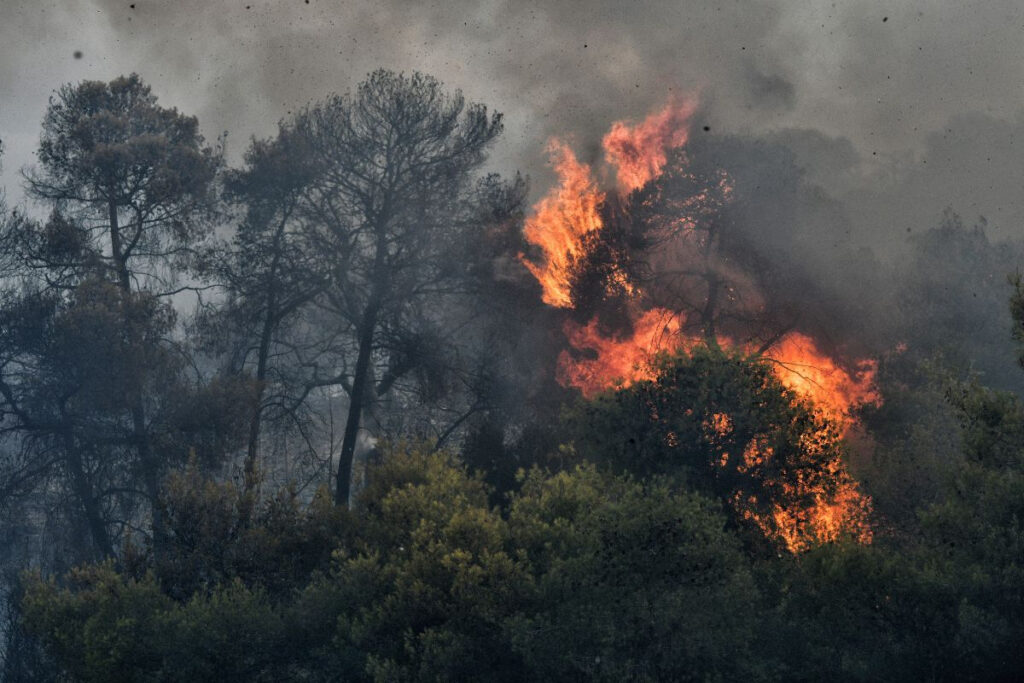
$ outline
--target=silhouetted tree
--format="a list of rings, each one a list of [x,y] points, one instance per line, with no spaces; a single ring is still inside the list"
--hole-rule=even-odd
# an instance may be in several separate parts
[[[353,462],[363,413],[400,381],[415,372],[430,383],[431,374],[445,365],[443,340],[453,332],[442,322],[442,302],[463,288],[462,281],[470,266],[459,258],[467,235],[483,225],[487,178],[476,184],[473,178],[485,160],[486,150],[502,130],[500,114],[489,114],[483,105],[467,104],[460,93],[447,94],[437,80],[419,73],[408,76],[377,70],[351,95],[332,97],[301,112],[293,121],[294,135],[287,136],[310,155],[314,176],[302,189],[295,209],[308,253],[321,259],[316,269],[327,279],[315,311],[324,342],[306,362],[312,371],[304,392],[319,386],[342,386],[349,400],[335,488],[336,501],[347,503]]]
[[[156,98],[136,74],[106,83],[91,81],[62,87],[51,100],[43,122],[37,167],[27,173],[29,195],[53,208],[48,222],[22,219],[7,223],[0,236],[4,254],[3,337],[0,353],[0,400],[5,430],[19,445],[19,453],[37,466],[57,462],[85,512],[96,545],[104,555],[114,551],[104,526],[112,521],[111,496],[127,500],[140,487],[153,510],[154,531],[159,535],[158,497],[168,452],[188,445],[168,445],[164,433],[178,429],[172,422],[185,414],[175,406],[192,391],[181,374],[188,363],[170,338],[176,316],[168,299],[191,284],[177,282],[191,262],[196,244],[204,238],[215,203],[214,181],[221,163],[220,152],[205,145],[195,118],[158,105]]]
[[[1013,288],[1013,293],[1010,300],[1010,310],[1013,323],[1012,334],[1013,338],[1018,344],[1018,361],[1022,368],[1024,368],[1024,282],[1019,272],[1010,278],[1010,282]]]
[[[292,127],[282,125],[275,140],[254,140],[246,153],[244,169],[228,172],[226,180],[227,197],[244,211],[232,241],[212,245],[205,262],[210,274],[226,288],[227,297],[215,305],[205,321],[213,326],[209,332],[221,352],[229,352],[231,369],[250,371],[256,385],[248,432],[245,464],[246,486],[254,487],[263,419],[269,410],[277,417],[295,414],[291,399],[302,387],[301,359],[315,339],[303,321],[304,310],[324,288],[326,279],[324,255],[315,253],[300,229],[297,208],[314,177],[315,165],[306,140],[297,135]]]

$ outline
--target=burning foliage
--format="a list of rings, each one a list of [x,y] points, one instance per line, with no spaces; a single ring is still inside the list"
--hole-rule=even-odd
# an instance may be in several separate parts
[[[653,113],[635,127],[621,120],[614,123],[602,142],[607,162],[615,168],[619,185],[624,194],[638,189],[660,174],[667,161],[668,150],[682,147],[687,143],[689,120],[696,107],[695,101],[679,100],[670,103],[658,112]]]
[[[561,180],[561,185],[538,203],[534,208],[534,214],[526,222],[524,233],[528,241],[542,249],[545,256],[543,266],[524,259],[524,263],[543,288],[542,301],[553,306],[567,308],[572,306],[571,290],[573,266],[584,253],[584,239],[590,233],[601,230],[603,225],[597,209],[604,200],[604,194],[598,191],[587,166],[578,161],[570,147],[558,141],[552,141],[549,147],[552,162]]]
[[[727,210],[735,191],[727,171],[692,166],[684,148],[695,104],[677,100],[635,125],[616,121],[603,140],[606,162],[617,177],[619,192],[601,190],[590,167],[580,162],[565,143],[554,139],[549,147],[560,183],[538,202],[525,227],[525,237],[537,255],[520,258],[540,284],[544,302],[567,311],[564,329],[569,347],[560,354],[556,379],[564,386],[576,388],[590,399],[609,389],[636,386],[638,392],[665,379],[658,356],[708,347],[734,350],[769,371],[794,405],[808,406],[801,433],[789,441],[785,454],[765,432],[734,433],[734,414],[721,411],[702,418],[715,442],[730,442],[711,457],[715,467],[758,482],[757,487],[744,486],[723,492],[740,516],[793,552],[847,533],[866,543],[872,536],[866,520],[871,501],[859,491],[839,456],[841,437],[855,426],[854,409],[881,401],[873,382],[877,364],[869,359],[841,360],[825,351],[821,342],[798,327],[799,317],[792,318],[759,283],[756,261],[731,234]],[[662,437],[672,448],[681,444],[681,433],[669,429]],[[657,422],[669,407],[662,406],[647,416]],[[697,403],[670,407],[688,410]]]
[[[850,537],[865,544],[873,539],[869,521],[871,502],[845,468],[845,444],[838,425],[779,379],[772,361],[700,345],[687,352],[663,354],[644,366],[648,375],[617,391],[601,393],[576,407],[570,417],[575,445],[588,457],[618,465],[642,477],[661,474],[680,476],[688,483],[726,501],[735,522],[767,538],[772,546],[797,553],[822,543]]]

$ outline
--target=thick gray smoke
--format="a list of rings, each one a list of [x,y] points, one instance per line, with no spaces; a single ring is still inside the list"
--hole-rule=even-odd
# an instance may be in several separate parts
[[[935,220],[943,200],[965,214],[981,212],[1010,221],[1023,211],[1012,144],[1020,127],[1020,92],[1024,47],[1018,36],[1024,9],[1013,0],[996,0],[969,7],[957,3],[768,1],[751,3],[567,1],[350,2],[345,0],[181,0],[172,3],[161,0],[5,0],[0,17],[0,134],[8,143],[7,182],[30,155],[48,93],[62,82],[138,71],[166,101],[198,115],[210,137],[229,129],[239,151],[248,135],[269,133],[278,119],[313,98],[350,87],[373,67],[426,70],[507,114],[509,124],[503,151],[507,165],[543,174],[542,142],[551,134],[572,134],[594,154],[599,133],[615,118],[640,116],[673,91],[700,92],[711,131],[756,134],[796,127],[817,134],[819,142],[798,140],[802,162],[840,195],[859,202],[857,224],[883,233],[909,220]],[[894,193],[901,199],[898,221],[889,210]]]
[[[792,258],[799,275],[832,288],[880,319],[899,297],[891,284],[874,293],[862,288],[888,281],[865,277],[865,268],[911,260],[908,239],[938,225],[947,206],[962,215],[968,225],[984,214],[992,240],[1017,239],[1024,219],[1024,192],[1017,140],[1024,134],[1024,112],[1020,100],[1024,61],[1024,6],[1015,0],[963,3],[773,0],[759,2],[479,1],[458,0],[444,3],[331,0],[80,0],[5,0],[0,9],[0,136],[6,149],[2,180],[12,201],[20,200],[18,169],[30,163],[48,94],[63,82],[140,72],[166,103],[198,116],[208,138],[229,130],[229,154],[236,161],[250,135],[271,135],[276,121],[313,99],[354,86],[370,69],[423,70],[506,114],[507,131],[494,159],[499,171],[521,170],[533,176],[534,197],[543,192],[552,177],[545,165],[544,142],[550,135],[568,136],[582,160],[597,160],[601,135],[614,119],[639,118],[677,92],[696,94],[702,103],[694,134],[733,141],[708,146],[724,167],[745,176],[750,188],[769,187],[777,173],[800,174],[794,196],[779,197],[762,190],[749,214],[762,216],[763,243]],[[984,273],[998,294],[1005,273]]]

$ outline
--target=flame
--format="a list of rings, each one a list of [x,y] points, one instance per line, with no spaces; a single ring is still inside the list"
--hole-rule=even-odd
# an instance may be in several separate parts
[[[872,540],[868,519],[871,503],[827,444],[845,435],[856,422],[852,411],[861,404],[881,402],[874,381],[877,363],[866,359],[846,368],[822,351],[813,338],[796,331],[785,334],[760,356],[770,362],[777,379],[797,396],[809,401],[824,420],[820,432],[808,436],[800,451],[825,468],[819,480],[806,481],[798,470],[793,481],[764,481],[775,494],[768,510],[758,506],[756,498],[738,491],[731,500],[742,516],[794,553],[847,534],[866,544]],[[520,254],[520,259],[541,285],[543,302],[559,308],[571,308],[573,269],[586,254],[587,239],[603,229],[601,209],[607,196],[599,190],[589,166],[580,162],[566,144],[554,139],[547,149],[560,182],[536,206],[524,229],[525,238],[544,256],[538,263]],[[631,332],[621,336],[604,335],[596,318],[584,326],[568,320],[563,328],[572,350],[563,351],[558,358],[557,380],[563,385],[578,388],[587,399],[606,389],[623,387],[657,377],[652,360],[661,352],[692,348],[704,339],[684,332],[685,316],[680,312],[654,307],[635,314]],[[676,100],[636,125],[616,121],[603,139],[606,162],[615,169],[620,191],[625,194],[644,186],[664,170],[670,149],[683,146],[688,138],[688,122],[696,107],[692,101]],[[685,234],[702,212],[715,211],[708,187],[674,208],[670,233]],[[746,445],[735,467],[742,472],[770,471],[774,450],[756,437]],[[704,421],[705,439],[725,440],[733,430],[732,416],[717,412]],[[716,197],[728,202],[733,188],[725,173],[713,182]],[[753,346],[719,335],[718,346],[755,353]],[[712,466],[725,468],[730,463],[730,454],[722,452]],[[627,290],[638,308],[642,297],[630,284]],[[666,438],[668,447],[678,446],[678,435],[671,431]],[[610,281],[625,275],[612,271]],[[660,254],[656,260],[674,257],[670,254]]]
[[[566,143],[555,138],[548,142],[547,154],[559,180],[558,184],[536,204],[524,227],[524,237],[543,254],[540,264],[520,253],[520,260],[541,285],[543,302],[561,308],[572,308],[571,281],[573,264],[585,253],[584,240],[587,235],[604,228],[599,209],[606,195],[599,190],[588,165],[580,162]],[[685,145],[688,138],[688,123],[696,104],[688,100],[676,100],[635,126],[623,121],[615,122],[602,141],[607,162],[615,168],[620,187],[625,194],[640,187],[660,173],[667,161],[667,150]],[[619,283],[629,288],[622,274],[618,274]]]
[[[707,432],[721,438],[727,437],[733,430],[732,417],[725,413],[713,413],[705,422],[704,427]],[[726,461],[728,459],[726,454]]]
[[[873,541],[869,519],[872,499],[864,494],[839,460],[830,458],[817,441],[828,442],[830,425],[843,437],[855,424],[853,410],[861,404],[881,402],[873,381],[877,363],[862,360],[852,372],[844,369],[822,352],[809,336],[794,332],[785,336],[762,356],[771,362],[776,377],[795,394],[810,401],[827,421],[821,430],[807,437],[801,448],[810,460],[826,465],[824,480],[804,481],[798,477],[795,482],[780,484],[780,499],[766,512],[757,507],[757,499],[738,493],[732,501],[742,516],[768,537],[777,539],[793,554],[847,535],[864,544]],[[691,348],[702,340],[680,334],[680,317],[661,308],[645,312],[635,325],[633,335],[619,339],[602,335],[594,321],[583,327],[569,323],[566,330],[571,347],[589,356],[577,359],[566,350],[560,355],[557,379],[564,385],[579,388],[586,398],[606,390],[656,378],[651,361],[659,352]],[[745,445],[737,470],[754,473],[767,466],[774,456],[773,448],[756,438]],[[724,413],[713,413],[703,422],[703,430],[710,443],[728,437],[733,430],[732,417]],[[711,465],[723,468],[729,466],[729,452],[722,452]],[[678,437],[670,432],[666,440],[671,448],[678,446]],[[720,346],[738,346],[720,338]]]
[[[868,521],[871,509],[870,500],[853,483],[843,484],[833,496],[814,495],[814,504],[798,508],[785,508],[775,503],[768,514],[760,514],[752,509],[757,499],[744,499],[738,495],[733,504],[744,509],[743,517],[761,530],[766,536],[780,539],[784,547],[791,553],[798,553],[809,549],[814,545],[833,542],[845,536],[850,536],[859,543],[866,545],[873,541],[873,532]]]
[[[524,235],[528,242],[540,248],[544,256],[544,264],[537,264],[520,254],[520,259],[542,286],[542,300],[553,307],[571,308],[571,272],[573,263],[583,254],[583,237],[604,227],[598,211],[605,195],[598,190],[587,165],[579,162],[570,148],[559,140],[550,140],[548,147],[549,156],[560,181],[559,185],[535,205],[533,215],[525,222]]]
[[[688,139],[688,122],[696,107],[694,102],[687,100],[676,100],[668,104],[659,111],[649,115],[640,123],[633,126],[623,121],[614,122],[602,142],[607,162],[616,168],[620,188],[624,194],[639,188],[660,173],[666,162],[668,149],[683,147]]]
[[[862,405],[868,404],[879,405],[881,400],[875,385],[877,360],[859,360],[851,371],[839,367],[834,360],[822,352],[813,339],[799,332],[791,332],[783,337],[763,355],[774,362],[775,374],[787,388],[808,399],[829,418],[835,421],[846,431],[854,424],[853,410]]]
[[[589,398],[610,387],[627,385],[637,381],[653,379],[654,373],[651,363],[655,355],[677,343],[680,326],[679,317],[665,309],[653,309],[642,314],[634,324],[632,334],[623,340],[605,336],[600,332],[596,319],[583,327],[571,321],[566,323],[565,330],[570,346],[591,356],[577,360],[569,351],[563,351],[559,357],[557,379],[564,386],[572,386],[580,389],[584,395]]]
[[[691,348],[702,342],[701,338],[683,335],[681,331],[682,316],[666,309],[655,308],[640,314],[629,337],[619,338],[602,335],[596,319],[583,327],[569,320],[564,329],[570,345],[577,353],[563,351],[559,357],[557,379],[562,385],[576,387],[588,399],[611,387],[622,387],[655,377],[650,363],[658,353]],[[853,410],[864,404],[878,405],[881,399],[875,386],[876,360],[860,360],[852,370],[845,369],[820,350],[813,338],[798,332],[789,332],[761,355],[772,363],[773,372],[785,386],[811,403],[846,432],[854,423]],[[719,337],[718,344],[726,348],[744,348],[725,337]],[[743,350],[754,353],[749,346]]]
[[[734,506],[741,510],[741,516],[759,528],[766,536],[779,539],[789,552],[798,553],[818,544],[833,542],[847,535],[862,544],[870,544],[874,538],[870,523],[871,499],[861,492],[857,483],[838,460],[828,461],[824,478],[828,478],[831,491],[827,492],[824,481],[810,482],[797,480],[795,484],[783,484],[781,497],[789,504],[773,503],[768,511],[758,510],[756,497],[737,494],[732,501]],[[761,453],[758,442],[752,441],[744,454],[747,463],[767,461],[772,455],[770,448]],[[813,502],[809,505],[801,502],[809,497]]]

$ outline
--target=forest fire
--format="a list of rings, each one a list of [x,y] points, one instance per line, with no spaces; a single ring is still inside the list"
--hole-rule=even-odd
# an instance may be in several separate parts
[[[806,9],[798,2],[501,2],[484,4],[341,0],[270,2],[0,0],[4,101],[0,120],[0,681],[153,681],[1024,681],[1024,211],[1020,69],[1024,52],[1013,2],[851,3]]]
[[[764,356],[773,361],[776,374],[785,385],[796,393],[808,398],[820,410],[845,429],[853,424],[852,410],[863,404],[879,404],[881,399],[873,383],[878,362],[871,360],[860,360],[852,371],[845,370],[820,350],[813,339],[801,333],[792,332],[782,337]]]
[[[695,109],[695,103],[688,100],[672,101],[659,111],[651,114],[635,127],[621,121],[615,122],[602,140],[606,161],[615,168],[620,188],[625,194],[641,187],[660,173],[667,160],[667,150],[684,146],[688,138],[688,123]]]
[[[559,358],[558,379],[563,385],[578,388],[588,399],[606,389],[652,378],[651,362],[658,353],[691,348],[704,340],[680,334],[679,315],[663,309],[654,309],[643,313],[634,325],[634,334],[624,339],[602,336],[595,321],[585,326],[568,323],[565,330],[572,349],[583,352],[579,358],[564,350]],[[862,404],[879,404],[880,398],[874,386],[875,360],[861,360],[852,372],[845,369],[819,350],[813,339],[801,333],[791,331],[760,355],[771,362],[775,374],[786,387],[810,401],[845,432],[855,422],[851,412]],[[744,348],[724,337],[718,337],[718,345],[724,348]],[[754,354],[756,349],[745,348],[746,352]]]
[[[543,287],[542,300],[549,305],[566,308],[571,307],[570,278],[572,262],[583,253],[582,238],[588,233],[602,229],[602,223],[597,209],[604,200],[604,194],[598,191],[587,166],[579,162],[570,147],[554,139],[548,149],[554,167],[561,181],[561,185],[534,207],[534,214],[525,224],[524,233],[528,241],[542,249],[545,257],[544,265],[538,265],[526,259],[522,261]]]
[[[686,328],[687,312],[651,305],[641,286],[631,282],[614,263],[609,277],[628,283],[630,330],[619,334],[605,332],[597,316],[584,325],[569,319],[564,326],[570,349],[561,352],[556,376],[561,385],[575,387],[588,399],[609,388],[620,388],[656,377],[653,361],[660,353],[692,348],[703,343],[741,351],[768,361],[778,380],[800,398],[809,401],[834,432],[844,436],[855,424],[854,410],[862,404],[881,402],[873,381],[877,364],[869,359],[843,364],[826,354],[812,337],[793,329],[777,336],[770,344],[760,345],[719,332],[691,332]],[[538,261],[519,257],[541,285],[543,301],[557,308],[575,308],[571,289],[591,241],[606,228],[601,209],[609,197],[599,189],[589,166],[578,161],[567,145],[555,139],[548,148],[561,183],[537,203],[525,229],[525,237],[544,257]],[[789,504],[774,503],[767,513],[752,500],[733,500],[748,520],[793,553],[808,547],[808,537],[818,542],[832,541],[845,532],[862,542],[871,542],[871,532],[867,519],[870,503],[840,461],[828,464],[830,482],[774,482]],[[615,171],[621,197],[643,188],[662,173],[671,152],[686,144],[693,102],[677,100],[635,125],[616,121],[603,139],[606,163]],[[771,447],[762,447],[755,438],[748,445],[742,457],[749,469],[774,457]],[[682,213],[703,211],[708,190],[697,187],[693,195],[673,204]],[[721,436],[731,423],[730,415],[717,414],[712,427]],[[672,224],[693,227],[697,220],[688,215],[672,215]],[[663,253],[648,260],[655,264],[673,261]],[[721,173],[719,183],[731,192],[727,174]],[[698,241],[689,228],[685,237]],[[723,454],[722,467],[729,455]]]
[[[626,339],[615,339],[601,334],[595,320],[583,327],[569,322],[566,326],[566,333],[572,348],[597,353],[592,358],[577,360],[567,351],[563,351],[559,358],[557,378],[561,384],[578,388],[588,398],[609,387],[654,378],[650,362],[655,354],[674,347],[680,343],[678,317],[670,311],[656,309],[645,312],[635,323],[633,333]]]

